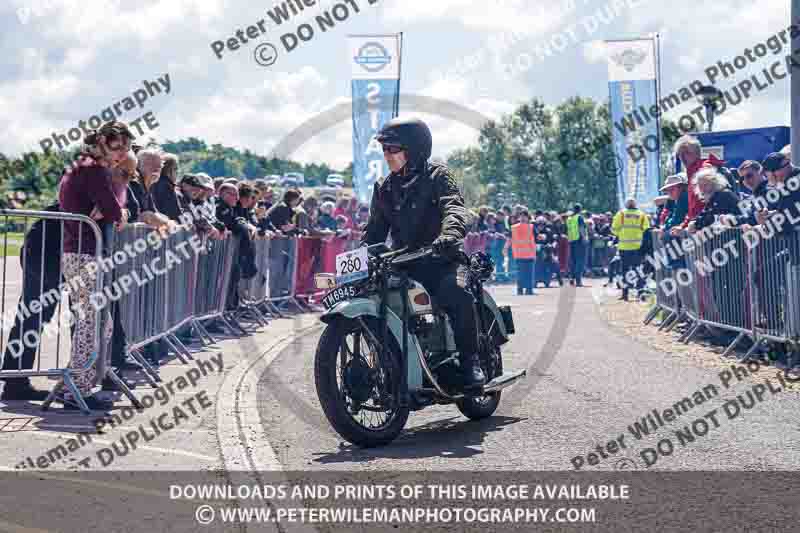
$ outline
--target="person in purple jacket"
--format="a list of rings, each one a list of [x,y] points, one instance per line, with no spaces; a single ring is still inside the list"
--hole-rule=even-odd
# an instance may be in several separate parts
[[[96,208],[107,223],[118,223],[123,221],[123,208],[113,190],[110,170],[125,161],[134,136],[123,122],[113,121],[105,124],[85,137],[85,142],[71,168],[67,168],[59,185],[59,201],[62,212],[92,216]],[[62,272],[70,288],[73,312],[76,316],[69,367],[77,370],[83,368],[96,348],[94,342],[97,315],[101,317],[101,339],[111,338],[111,321],[107,319],[107,309],[98,314],[91,304],[90,298],[96,288],[97,276],[96,270],[88,267],[95,259],[97,245],[94,233],[88,224],[68,220],[64,225]],[[97,380],[96,368],[92,367],[86,372],[76,375],[74,379],[77,387],[90,409],[107,410],[113,405],[92,395],[92,388]],[[67,393],[64,398],[64,407],[68,409],[78,409]]]

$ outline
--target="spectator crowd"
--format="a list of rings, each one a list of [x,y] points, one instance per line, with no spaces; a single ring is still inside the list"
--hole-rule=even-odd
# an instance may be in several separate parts
[[[370,209],[355,198],[304,197],[302,190],[290,188],[278,197],[267,181],[220,177],[212,178],[206,173],[181,172],[178,155],[166,153],[157,145],[137,146],[127,125],[121,122],[109,122],[87,136],[73,164],[65,169],[58,185],[58,199],[46,211],[84,215],[94,220],[101,230],[104,256],[110,256],[115,233],[134,223],[144,224],[165,238],[183,228],[211,241],[225,239],[232,235],[238,237],[238,257],[234,263],[227,304],[231,309],[237,306],[239,281],[266,283],[266,272],[260,272],[254,260],[254,241],[260,239],[281,239],[303,236],[347,239],[356,236],[367,222]],[[69,369],[82,369],[92,357],[97,316],[91,309],[91,300],[97,278],[95,237],[90,225],[73,221],[61,222],[49,219],[36,221],[27,232],[20,257],[23,274],[23,290],[3,358],[2,370],[29,370],[33,368],[43,326],[53,318],[60,296],[50,299],[42,296],[59,289],[63,281],[70,287],[70,308],[74,314]],[[110,340],[110,363],[118,371],[142,368],[130,357],[118,301],[109,306],[107,320],[101,319],[100,339]],[[104,394],[98,395],[96,370],[93,365],[88,372],[76,372],[74,380],[78,390],[90,409],[106,410],[113,407]],[[6,378],[1,400],[44,400],[48,393],[34,388],[27,377]],[[158,340],[144,347],[144,356],[151,365],[158,365],[168,351]],[[67,409],[78,409],[75,399],[68,392],[59,398]],[[101,385],[103,391],[120,390],[113,381],[106,379]],[[42,313],[31,313],[27,311],[40,303]],[[212,323],[210,332],[222,331]]]
[[[786,152],[769,154],[760,162],[749,160],[732,170],[714,156],[702,159],[700,143],[691,135],[678,139],[674,150],[685,172],[669,176],[655,201],[658,211],[651,216],[639,210],[631,198],[620,212],[591,213],[577,203],[565,211],[530,209],[523,205],[477,208],[463,246],[466,253],[485,252],[495,263],[494,283],[516,283],[518,295],[532,295],[539,284],[549,288],[552,282],[582,286],[584,276],[606,277],[622,289],[622,299],[627,300],[630,288],[646,291],[654,243],[666,244],[719,223],[748,230],[764,224],[781,212],[800,220],[800,187],[787,187],[787,181],[800,176]],[[267,181],[209,176],[205,173],[181,172],[179,156],[163,152],[157,145],[137,146],[126,124],[113,121],[88,134],[75,162],[65,170],[59,184],[58,200],[47,211],[84,215],[96,221],[103,235],[103,254],[108,257],[115,233],[131,223],[140,223],[165,236],[182,228],[214,242],[232,235],[238,238],[238,256],[234,264],[228,306],[238,306],[238,281],[266,283],[266,272],[260,272],[255,259],[255,240],[307,236],[351,238],[365,228],[370,209],[354,198],[306,197],[300,189],[289,188],[278,197]],[[69,368],[82,369],[91,358],[97,317],[88,309],[98,270],[89,266],[95,259],[97,243],[90,225],[72,221],[63,222],[63,233],[57,220],[39,220],[27,232],[20,260],[23,268],[23,290],[3,360],[3,370],[32,370],[38,345],[26,342],[16,354],[11,348],[13,340],[41,329],[53,316],[58,302],[48,301],[39,314],[22,312],[63,281],[78,280],[70,289],[70,308],[80,311],[73,325]],[[139,367],[129,356],[118,304],[112,304],[102,324],[100,338],[110,341],[110,364],[119,371]],[[5,378],[2,400],[43,400],[47,393],[34,388],[27,377]],[[109,410],[111,403],[95,392],[96,372],[92,370],[76,374],[76,387],[91,409]],[[144,356],[155,366],[166,352],[157,342],[146,346]],[[68,392],[60,398],[66,408],[78,407]],[[116,384],[105,379],[102,390],[118,390]],[[789,236],[795,226],[783,225],[781,233]],[[672,258],[670,267],[680,266],[684,258]]]

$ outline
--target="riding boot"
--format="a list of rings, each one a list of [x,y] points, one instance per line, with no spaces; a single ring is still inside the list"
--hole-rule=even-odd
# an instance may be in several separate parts
[[[460,354],[460,362],[462,371],[464,378],[464,390],[480,388],[484,386],[486,382],[486,378],[481,368],[478,353],[473,353],[468,355]]]

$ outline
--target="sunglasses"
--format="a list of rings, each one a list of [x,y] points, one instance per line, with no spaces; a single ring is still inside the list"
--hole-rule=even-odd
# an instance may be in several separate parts
[[[111,151],[116,152],[123,151],[127,151],[129,150],[129,146],[128,144],[123,142],[124,143],[117,143],[112,145],[111,143],[107,144],[107,148]]]
[[[400,146],[392,145],[383,145],[383,151],[384,153],[397,154],[405,150],[404,149],[404,148]]]

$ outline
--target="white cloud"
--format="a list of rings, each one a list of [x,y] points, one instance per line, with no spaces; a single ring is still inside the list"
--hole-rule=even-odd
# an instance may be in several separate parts
[[[348,99],[349,71],[335,66],[341,55],[330,54],[331,47],[344,49],[345,32],[327,34],[310,54],[303,50],[280,62],[281,71],[257,68],[252,60],[252,48],[226,52],[223,61],[215,58],[207,45],[262,17],[275,0],[259,6],[239,0],[144,0],[131,4],[116,0],[13,0],[5,26],[0,84],[0,152],[7,154],[29,149],[54,131],[62,131],[127,95],[144,80],[171,73],[172,94],[148,102],[149,109],[129,112],[123,119],[132,119],[147,110],[154,110],[161,125],[156,133],[160,139],[194,136],[215,143],[244,148],[266,155],[277,143],[306,120]],[[519,103],[544,95],[551,104],[578,93],[604,100],[607,96],[602,39],[659,32],[662,38],[663,91],[671,91],[705,75],[702,70],[721,59],[731,60],[736,54],[788,25],[788,1],[766,0],[757,3],[731,0],[699,5],[695,0],[674,0],[665,4],[654,0],[554,0],[548,3],[519,0],[410,0],[404,2],[379,1],[376,19],[353,20],[352,32],[390,32],[406,29],[403,91],[451,101],[495,119],[514,110]],[[715,129],[783,124],[788,122],[788,82],[750,100],[719,119]],[[309,140],[293,155],[303,161],[326,161],[343,168],[352,158],[351,123],[347,120]],[[438,154],[476,142],[476,130],[445,117],[429,116]],[[520,59],[523,53],[533,57],[534,63],[509,80],[500,75],[501,64]],[[569,49],[540,61],[536,49],[552,43],[555,35],[568,36]],[[613,4],[620,6],[616,15],[590,32],[581,22]],[[754,65],[721,84],[726,87],[758,72],[765,65]],[[16,8],[28,8],[26,25],[17,20]],[[686,112],[698,105],[691,101],[679,111]],[[565,57],[578,58],[574,64],[564,65]],[[575,38],[569,37],[568,29],[574,24]]]
[[[383,6],[384,18],[391,23],[435,23],[443,20],[449,23],[456,22],[471,30],[489,30],[507,32],[513,31],[529,34],[534,34],[551,28],[575,9],[577,0],[557,0],[541,5],[522,0],[408,0],[403,2],[394,2]]]
[[[590,63],[604,63],[607,59],[607,48],[604,41],[600,40],[595,40],[584,43],[582,51],[583,51],[583,56],[586,61]]]

